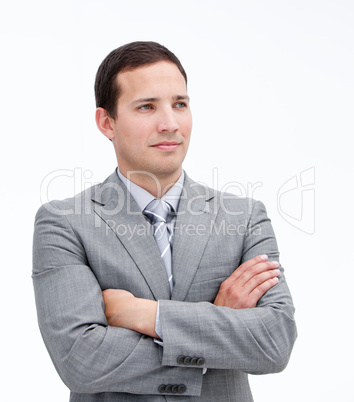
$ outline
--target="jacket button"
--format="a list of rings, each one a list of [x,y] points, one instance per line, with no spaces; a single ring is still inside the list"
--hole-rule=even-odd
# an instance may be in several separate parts
[[[196,366],[203,366],[205,363],[205,359],[201,357],[201,358],[198,359],[196,364],[198,365]]]
[[[172,386],[173,385],[170,384],[166,385],[165,390],[166,393],[171,393],[172,391]]]
[[[197,365],[198,358],[196,357],[195,357],[191,359],[191,365]]]
[[[178,355],[177,362],[177,363],[183,365],[184,363],[185,356],[181,355],[179,357]]]
[[[193,359],[189,356],[186,356],[184,359],[184,365],[190,365],[192,360]]]
[[[174,394],[178,393],[178,385],[173,385],[171,389],[171,392]]]
[[[178,387],[178,393],[182,394],[182,393],[186,392],[187,387],[183,384],[180,384]]]
[[[163,384],[162,384],[158,387],[158,391],[161,393],[165,393],[166,386]]]

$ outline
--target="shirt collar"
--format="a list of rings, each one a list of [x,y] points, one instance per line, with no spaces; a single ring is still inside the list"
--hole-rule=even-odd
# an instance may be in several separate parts
[[[125,185],[137,203],[140,210],[143,211],[151,201],[156,198],[151,194],[125,177],[120,171],[118,166],[117,173],[119,177]],[[170,204],[173,208],[176,213],[178,206],[183,187],[184,181],[184,172],[183,169],[181,175],[172,188],[161,198]]]

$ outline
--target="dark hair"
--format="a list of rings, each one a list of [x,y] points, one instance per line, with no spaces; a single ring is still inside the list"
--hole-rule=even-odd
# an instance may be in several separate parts
[[[116,82],[116,78],[119,72],[132,70],[161,61],[168,61],[174,63],[180,71],[187,84],[187,76],[185,71],[178,58],[170,51],[165,47],[155,42],[147,42],[139,41],[126,44],[112,51],[102,62],[97,72],[95,82],[95,89],[96,107],[103,107],[112,118],[116,119],[116,106],[121,90]]]

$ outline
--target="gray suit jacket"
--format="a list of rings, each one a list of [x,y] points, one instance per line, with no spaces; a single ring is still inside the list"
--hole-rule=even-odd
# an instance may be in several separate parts
[[[166,273],[150,228],[130,194],[115,172],[103,183],[92,187],[73,198],[52,202],[41,207],[36,216],[34,239],[33,279],[40,328],[44,341],[59,375],[71,391],[70,401],[227,401],[248,402],[253,400],[248,383],[247,373],[262,374],[282,371],[287,364],[296,336],[293,303],[282,271],[279,283],[262,297],[256,308],[240,310],[216,306],[212,304],[222,282],[242,263],[259,254],[267,254],[270,259],[278,260],[278,249],[272,228],[262,203],[223,194],[195,183],[186,176],[177,216],[173,249],[173,268],[175,284],[171,299]],[[160,316],[164,347],[156,344],[152,338],[130,330],[108,326],[104,313],[104,305],[101,292],[108,288],[126,289],[138,297],[160,301]],[[204,376],[203,368],[208,368]]]

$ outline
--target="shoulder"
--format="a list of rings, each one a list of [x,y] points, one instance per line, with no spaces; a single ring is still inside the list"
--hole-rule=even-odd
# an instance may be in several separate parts
[[[218,207],[219,212],[231,215],[248,215],[257,214],[260,212],[266,212],[263,202],[249,197],[242,197],[229,192],[225,192],[209,187],[202,183],[196,182],[186,175],[185,182],[185,187],[190,198],[195,197],[203,197],[209,204]]]
[[[119,188],[119,180],[115,172],[107,178],[107,179],[100,183],[95,184],[71,197],[60,200],[53,200],[43,203],[39,208],[36,215],[36,223],[42,219],[59,219],[63,217],[70,218],[68,217],[89,215],[93,210],[96,199],[99,203],[106,188],[111,189],[115,184]]]

